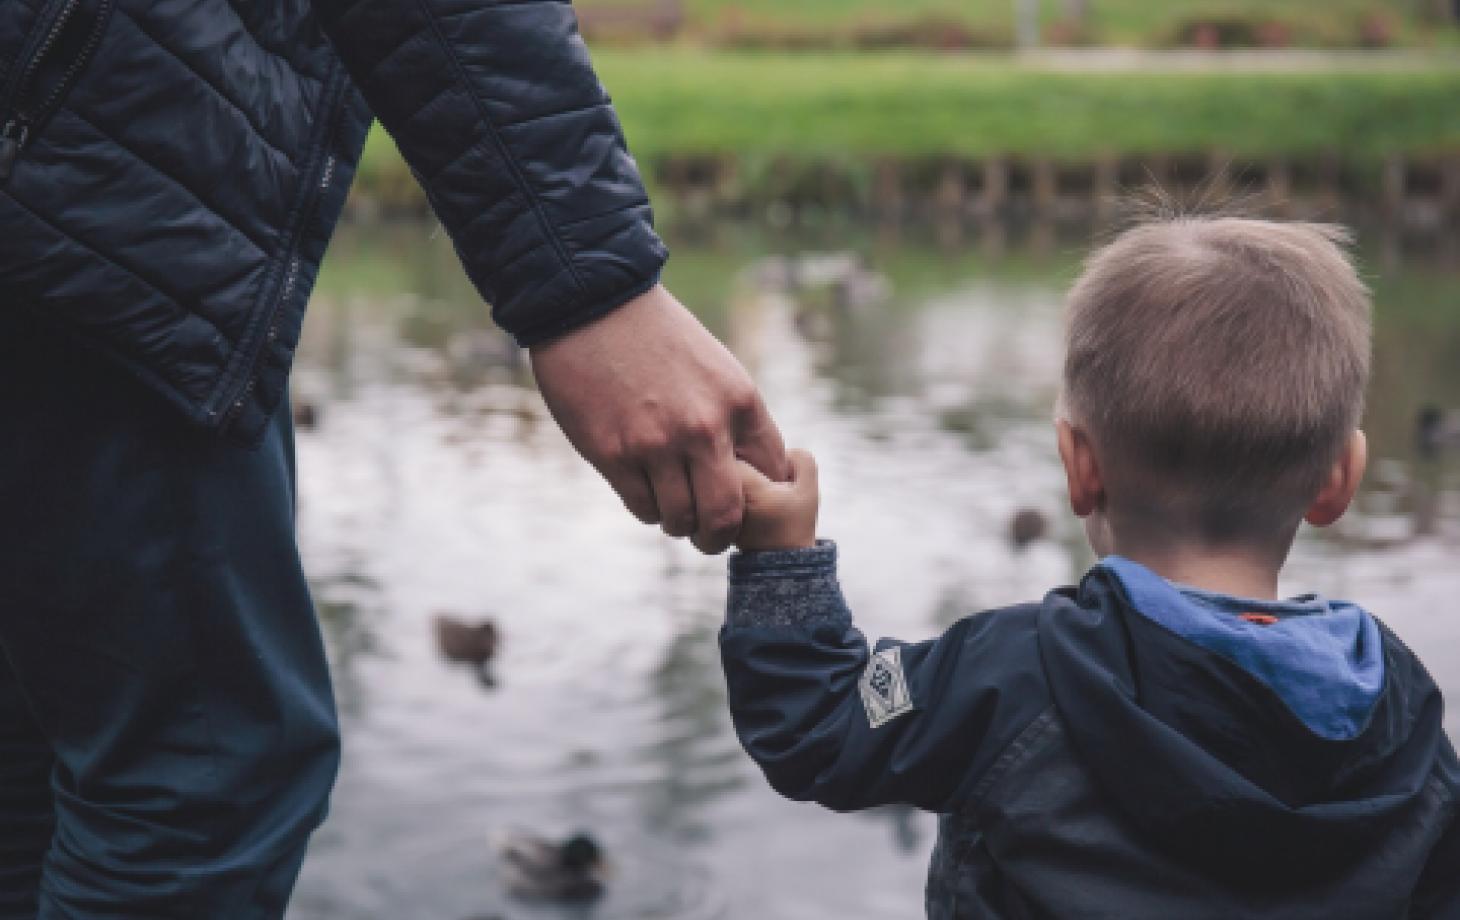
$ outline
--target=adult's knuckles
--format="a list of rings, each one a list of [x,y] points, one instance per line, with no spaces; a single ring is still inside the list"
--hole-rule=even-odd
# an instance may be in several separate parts
[[[733,412],[741,415],[759,412],[762,404],[759,391],[755,385],[747,379],[734,382],[727,389],[727,399]]]
[[[728,425],[725,418],[706,414],[695,414],[687,417],[678,424],[678,436],[686,443],[696,447],[703,447],[715,444],[725,437],[728,431]]]
[[[659,428],[651,428],[632,431],[621,440],[622,456],[626,459],[644,460],[660,457],[669,453],[672,447],[672,438],[666,430]]]
[[[744,517],[744,507],[737,502],[733,504],[727,503],[701,511],[702,530],[708,534],[721,535],[735,532],[740,526]]]

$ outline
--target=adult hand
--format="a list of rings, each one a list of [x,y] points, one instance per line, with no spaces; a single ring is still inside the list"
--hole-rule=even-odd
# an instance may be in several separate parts
[[[746,370],[664,287],[658,286],[602,318],[531,350],[532,366],[547,405],[575,448],[608,480],[630,511],[644,523],[657,523],[672,537],[692,536],[695,547],[709,555],[729,547],[740,529],[744,506],[737,458],[745,460],[772,480],[783,481],[789,475],[783,439]]]

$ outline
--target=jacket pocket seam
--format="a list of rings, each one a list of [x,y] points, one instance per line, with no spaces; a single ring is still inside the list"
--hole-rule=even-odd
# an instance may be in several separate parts
[[[1008,746],[996,761],[984,774],[970,794],[969,803],[964,810],[966,814],[970,814],[994,786],[998,782],[1031,756],[1038,748],[1040,743],[1055,725],[1057,718],[1056,708],[1051,705],[1025,727]]]

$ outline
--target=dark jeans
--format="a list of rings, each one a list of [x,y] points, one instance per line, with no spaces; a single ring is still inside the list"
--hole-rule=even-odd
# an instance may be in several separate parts
[[[20,315],[0,298],[0,603],[0,918],[274,918],[282,915],[310,833],[322,820],[338,763],[337,722],[326,662],[295,539],[292,428],[285,410],[253,452],[193,432],[157,397],[97,355]]]

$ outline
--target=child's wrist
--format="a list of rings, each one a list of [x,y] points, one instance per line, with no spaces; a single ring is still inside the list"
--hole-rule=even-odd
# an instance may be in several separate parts
[[[743,552],[765,552],[809,549],[817,546],[816,531],[816,521],[814,517],[809,520],[770,520],[750,514],[746,519],[734,544]]]
[[[783,538],[744,540],[736,540],[736,546],[743,552],[768,552],[801,550],[813,548],[818,544],[814,534],[808,537],[796,536],[787,536]]]

